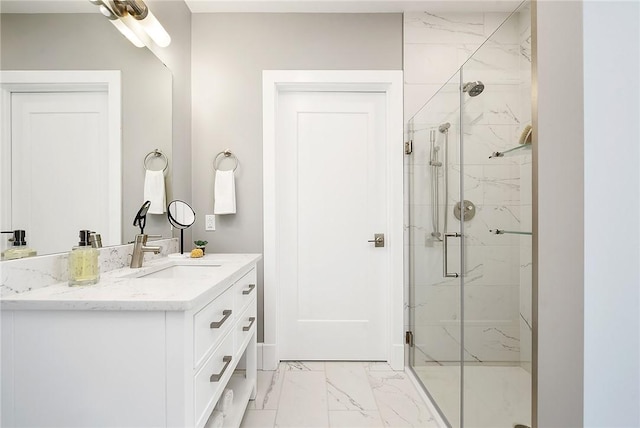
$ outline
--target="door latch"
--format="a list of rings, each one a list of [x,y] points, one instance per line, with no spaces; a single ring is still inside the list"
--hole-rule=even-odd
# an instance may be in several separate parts
[[[369,240],[366,242],[375,243],[375,247],[384,247],[385,245],[384,233],[377,233],[375,234],[374,235],[374,240]]]

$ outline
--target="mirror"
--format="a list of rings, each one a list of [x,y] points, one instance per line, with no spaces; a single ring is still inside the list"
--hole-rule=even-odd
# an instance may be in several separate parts
[[[170,224],[174,227],[180,229],[180,253],[183,254],[184,229],[186,229],[195,223],[195,213],[190,205],[183,201],[179,200],[174,200],[168,205],[167,216]]]
[[[10,188],[2,192],[0,226],[2,230],[25,229],[38,255],[69,251],[76,242],[77,230],[89,229],[102,234],[105,246],[131,242],[139,231],[131,222],[131,217],[145,200],[143,195],[145,171],[143,161],[149,153],[157,149],[166,155],[168,163],[165,179],[167,198],[171,197],[172,145],[172,75],[165,65],[148,49],[135,47],[118,32],[109,21],[102,16],[95,7],[87,2],[89,13],[31,13],[0,13],[0,63],[3,70],[119,70],[121,82],[121,111],[120,156],[115,156],[117,165],[106,164],[102,155],[91,156],[85,161],[90,167],[88,172],[74,174],[78,169],[73,165],[62,166],[64,173],[49,178],[60,183],[50,195],[44,208],[58,206],[65,211],[82,213],[78,226],[73,226],[75,232],[59,232],[60,227],[48,226],[37,229],[21,225],[25,220],[14,218],[5,208],[11,204],[5,198],[11,191],[11,174],[1,177],[3,189]],[[112,174],[115,167],[116,180],[106,180],[112,184],[120,179],[120,208],[116,211],[102,209],[91,211],[93,203],[84,203],[76,198],[68,198],[68,187],[81,184],[83,174]],[[148,214],[147,233],[171,237],[171,230],[164,215]],[[118,217],[121,231],[116,229],[111,238],[105,239],[108,234],[104,227],[92,225],[94,218]],[[55,157],[57,151],[53,149],[42,160],[51,164],[65,162],[66,156]],[[11,169],[13,161],[4,150],[0,155],[3,172]],[[49,217],[48,209],[32,209],[33,216]],[[39,166],[21,163],[19,167],[40,171]],[[102,191],[92,190],[96,199],[104,196]],[[3,235],[0,249],[5,249],[8,241]],[[32,6],[51,2],[26,2]],[[152,168],[156,169],[155,159],[151,159]]]

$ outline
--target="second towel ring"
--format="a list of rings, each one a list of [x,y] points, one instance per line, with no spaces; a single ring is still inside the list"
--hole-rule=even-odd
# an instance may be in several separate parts
[[[213,164],[214,170],[218,171],[218,163],[220,159],[221,156],[225,156],[223,157],[226,158],[232,157],[235,162],[235,167],[231,170],[235,172],[239,165],[239,161],[237,157],[228,149],[224,151],[217,154],[214,160]]]
[[[166,155],[161,151],[157,149],[155,149],[155,150],[149,153],[145,156],[143,164],[146,171],[147,170],[151,170],[148,166],[147,164],[150,159],[151,158],[162,157],[165,163],[164,167],[162,169],[163,173],[167,170],[168,166],[168,159]]]

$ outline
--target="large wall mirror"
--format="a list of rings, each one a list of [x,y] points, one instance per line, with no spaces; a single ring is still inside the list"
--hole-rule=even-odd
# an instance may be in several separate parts
[[[28,193],[33,199],[31,213],[50,220],[46,227],[30,231],[17,215],[7,214],[5,207],[11,205],[10,192],[2,191],[3,214],[0,219],[2,230],[27,229],[27,243],[41,255],[69,251],[77,242],[77,228],[94,230],[105,235],[102,239],[107,246],[131,242],[138,231],[132,224],[136,212],[144,200],[145,157],[155,150],[161,151],[168,161],[165,180],[168,201],[172,196],[172,76],[170,71],[149,49],[133,47],[88,1],[82,13],[53,13],[50,7],[45,13],[32,7],[49,2],[25,2],[30,4],[30,10],[2,11],[0,26],[0,70],[26,72],[51,70],[91,72],[115,70],[120,82],[119,101],[121,108],[120,156],[109,159],[108,152],[99,148],[78,160],[64,143],[78,137],[77,133],[62,121],[58,123],[59,135],[52,136],[50,146],[36,151],[21,146],[2,151],[3,189],[12,188],[14,193]],[[108,186],[88,185],[90,176],[114,186],[114,174],[120,174],[119,209],[105,208],[99,200],[110,198]],[[165,215],[148,215],[146,233],[171,237],[171,231]],[[108,219],[119,216],[120,231],[99,230],[95,219]],[[11,115],[4,114],[3,119],[3,147],[8,148],[6,138],[18,138],[5,129],[14,127]],[[146,165],[151,169],[162,169],[164,158],[151,156]],[[16,92],[15,106],[33,105],[31,93],[26,98]],[[100,123],[87,118],[86,128],[101,137]],[[47,163],[57,165],[55,176],[41,177]],[[7,168],[23,171],[21,175],[8,175],[21,183],[7,183]],[[73,232],[64,227],[71,218],[81,218]],[[0,247],[6,249],[8,235],[2,235]],[[47,95],[55,96],[56,90],[46,89]],[[71,188],[77,191],[75,197],[69,197]],[[71,94],[70,103],[76,102],[76,94]],[[43,196],[36,196],[37,189]]]

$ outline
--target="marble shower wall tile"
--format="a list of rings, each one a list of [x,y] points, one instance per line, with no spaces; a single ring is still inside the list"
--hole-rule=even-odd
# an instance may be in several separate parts
[[[68,262],[68,253],[54,254],[0,262],[0,297],[12,294],[20,293],[44,287],[68,280],[67,266]],[[99,250],[100,271],[104,272],[129,266],[130,256],[133,250],[133,244],[105,247]],[[149,260],[165,256],[178,251],[178,242],[177,238],[154,241],[154,245],[160,245],[162,249],[161,253],[157,255],[148,253],[144,257]]]
[[[499,323],[512,322],[517,322],[520,315],[518,308],[519,291],[517,287],[511,286],[471,286],[464,289],[465,316],[467,320],[491,322]],[[415,302],[416,312],[415,321],[417,325],[437,324],[444,321],[455,321],[461,319],[460,312],[460,288],[455,286],[424,286],[415,288]]]
[[[405,43],[436,43],[436,42],[449,44],[466,43],[475,43],[479,46],[487,38],[486,34],[484,14],[480,13],[431,13],[426,11],[424,12],[409,12],[404,14],[404,39]],[[499,23],[495,22],[495,29]]]
[[[497,325],[493,323],[484,323],[479,321],[474,323],[465,323],[464,331],[465,353],[465,361],[477,363],[492,363],[496,362],[514,364],[520,364],[520,350],[519,325],[507,322]],[[461,329],[460,323],[453,322],[446,324],[441,322],[437,325],[415,325],[414,340],[416,347],[416,358],[426,363],[436,362],[442,364],[459,361],[460,357]]]

